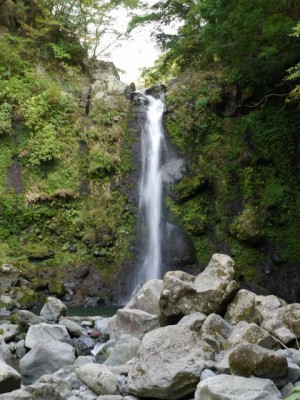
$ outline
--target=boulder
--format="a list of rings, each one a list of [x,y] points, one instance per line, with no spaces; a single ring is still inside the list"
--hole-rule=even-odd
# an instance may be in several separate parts
[[[67,308],[65,304],[60,300],[56,298],[52,297],[48,297],[40,313],[40,315],[50,322],[57,322],[61,316],[66,316],[67,312]]]
[[[227,322],[220,316],[216,314],[210,314],[206,319],[202,327],[200,332],[202,340],[206,341],[216,352],[220,352],[223,348],[224,344],[226,340],[229,336],[232,330],[232,326]]]
[[[118,389],[117,380],[113,373],[105,365],[90,363],[78,368],[75,372],[79,379],[91,390],[98,395],[113,395],[118,394]]]
[[[9,393],[1,394],[0,395],[0,400],[35,400],[33,396],[29,393],[24,390],[20,389],[21,390],[15,390]]]
[[[278,296],[271,295],[267,296],[256,296],[255,299],[255,306],[257,313],[258,317],[260,321],[268,316],[269,311],[272,311],[277,309],[283,306],[287,305],[286,301],[277,297]]]
[[[124,334],[120,336],[120,337],[116,345],[112,350],[108,358],[104,363],[105,365],[109,366],[113,366],[124,365],[128,361],[134,357],[135,357],[137,352],[141,345],[141,341],[135,337],[128,335]]]
[[[25,346],[30,349],[34,347],[37,344],[41,342],[46,342],[50,340],[57,340],[62,341],[69,340],[70,337],[65,326],[61,325],[52,325],[44,323],[33,325],[29,327],[25,340]]]
[[[195,395],[195,400],[271,400],[282,399],[281,394],[272,381],[268,379],[252,378],[246,378],[237,376],[223,375],[218,375],[208,379],[206,379],[199,383]]]
[[[75,353],[74,349],[71,345],[55,340],[50,340],[46,342],[41,342],[35,345],[20,361],[20,370],[25,384],[30,384],[36,381],[40,377],[45,374],[53,373],[63,367],[74,364],[75,358]]]
[[[21,375],[13,368],[8,365],[4,362],[0,360],[0,394],[6,393],[20,388],[21,384]]]
[[[27,310],[19,310],[18,313],[18,322],[22,325],[29,326],[46,322],[45,318],[38,316],[35,314]]]
[[[300,304],[297,303],[292,304],[280,307],[271,311],[267,314],[262,322],[261,326],[271,334],[281,341],[285,345],[291,341],[295,339],[300,337]]]
[[[0,334],[5,341],[8,341],[15,338],[22,330],[20,325],[13,324],[7,323],[2,323],[0,326]]]
[[[254,376],[256,377],[272,379],[280,378],[286,375],[288,371],[288,365],[287,360],[283,355],[271,350],[268,350],[256,345],[242,343],[237,346],[230,352],[229,359],[229,364],[230,370],[233,374],[246,377]]]
[[[118,340],[122,334],[127,334],[136,337],[141,340],[145,333],[157,328],[160,327],[160,320],[158,316],[148,313],[144,311],[133,309],[120,309],[114,317],[110,318],[109,323],[110,330],[112,338]]]
[[[225,315],[225,319],[234,325],[241,321],[245,321],[251,323],[259,323],[255,300],[256,299],[256,295],[248,290],[242,289],[236,295],[232,301],[227,308],[227,311]]]
[[[60,319],[59,323],[60,325],[64,325],[67,329],[68,332],[74,337],[78,337],[86,335],[86,331],[81,326],[81,325],[67,318],[62,318],[64,319]]]
[[[153,315],[159,316],[160,312],[159,301],[163,287],[163,281],[158,279],[152,279],[147,281],[139,291],[130,301],[124,308],[135,309],[141,310]]]
[[[76,351],[76,355],[79,356],[89,356],[94,348],[95,346],[95,340],[90,337],[85,335],[86,336],[81,336],[78,338],[74,339],[73,344]]]
[[[128,383],[129,393],[137,396],[164,399],[169,399],[176,400],[194,391],[204,368],[205,361],[213,358],[214,352],[206,342],[202,341],[196,333],[182,326],[174,325],[156,329],[146,334],[142,341],[142,345],[137,355],[136,360],[129,372],[128,379]]]
[[[71,385],[65,380],[54,376],[49,374],[43,376],[34,384],[26,387],[24,390],[33,395],[34,399],[51,400],[65,400],[69,399],[72,393],[71,390]]]
[[[207,317],[206,315],[200,312],[194,312],[194,313],[184,316],[178,323],[179,326],[184,326],[195,332],[200,332],[200,330],[203,324]]]
[[[236,284],[229,284],[233,282],[234,270],[234,262],[229,256],[218,254],[214,254],[205,270],[200,274],[196,278],[186,273],[179,271],[172,271],[165,274],[163,281],[164,285],[160,301],[161,313],[167,317],[180,317],[195,312],[201,312],[207,314],[220,312],[229,299],[236,290]]]
[[[244,321],[240,321],[237,325],[235,325],[233,329],[224,346],[225,349],[235,348],[234,347],[239,344],[244,343],[256,344],[267,349],[274,350],[279,348],[279,344],[277,340],[265,330],[257,325],[253,323],[248,323]]]

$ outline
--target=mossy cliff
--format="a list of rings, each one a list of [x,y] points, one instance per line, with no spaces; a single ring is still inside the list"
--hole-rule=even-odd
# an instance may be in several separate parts
[[[167,200],[167,205],[172,212],[176,221],[183,226],[194,240],[199,264],[204,267],[214,252],[224,252],[231,255],[236,261],[239,280],[259,292],[270,291],[290,300],[299,301],[300,293],[296,283],[299,276],[299,224],[298,217],[300,212],[299,181],[299,114],[296,108],[284,102],[281,97],[270,96],[260,101],[258,93],[256,99],[240,89],[237,85],[226,86],[219,78],[220,74],[209,72],[187,72],[172,83],[167,94],[167,108],[166,125],[172,142],[176,145],[180,155],[186,159],[186,173],[183,179],[174,186],[174,192]]]
[[[45,292],[82,302],[87,296],[96,297],[99,302],[109,300],[109,286],[115,273],[131,256],[128,248],[133,236],[136,214],[134,205],[130,204],[120,182],[131,168],[130,144],[134,138],[127,128],[130,115],[130,103],[123,94],[125,85],[120,82],[115,67],[110,63],[90,61],[81,57],[79,61],[40,55],[40,49],[29,48],[26,38],[6,32],[0,36],[0,262],[13,266],[19,271],[10,282],[11,286],[27,288],[31,298],[24,294],[24,305],[33,305]]]

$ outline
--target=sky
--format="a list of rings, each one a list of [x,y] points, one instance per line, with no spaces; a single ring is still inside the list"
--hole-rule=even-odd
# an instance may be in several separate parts
[[[110,55],[104,58],[111,61],[112,61],[119,70],[121,81],[127,84],[137,81],[143,67],[151,67],[160,54],[159,50],[156,45],[155,40],[151,35],[151,26],[146,26],[137,28],[132,32],[131,37],[125,40],[121,40],[117,46],[112,46],[110,49]],[[115,28],[120,31],[125,32],[130,18],[127,14],[127,11],[123,9],[119,9],[113,15],[116,19]],[[156,2],[158,0],[147,0],[146,2],[150,5]]]

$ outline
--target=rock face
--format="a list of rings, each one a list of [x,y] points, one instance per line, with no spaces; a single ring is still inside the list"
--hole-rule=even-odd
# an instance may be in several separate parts
[[[74,349],[71,345],[54,340],[38,343],[20,360],[20,369],[23,379],[26,384],[29,384],[35,381],[41,376],[48,373],[52,373],[58,370],[59,368],[73,364],[75,360],[75,353]]]
[[[162,399],[178,399],[194,391],[198,382],[206,360],[212,359],[214,353],[210,346],[201,340],[195,333],[184,327],[180,326],[168,326],[151,331],[144,336],[141,347],[138,353],[136,361],[129,373],[128,380],[128,386],[131,393],[138,396]]]
[[[267,350],[259,346],[250,344],[240,344],[231,351],[229,358],[229,364],[231,372],[236,375],[247,377],[253,376],[272,379],[280,378],[286,375],[288,371],[288,365],[287,360],[283,355],[271,350]]]
[[[114,375],[106,366],[98,364],[91,363],[83,366],[77,369],[76,373],[78,377],[82,382],[88,386],[88,388],[98,395],[111,395],[118,394],[117,381]]]
[[[195,400],[268,400],[282,399],[281,394],[272,381],[267,379],[251,378],[245,378],[236,376],[222,375],[218,375],[218,376],[207,379],[201,382],[198,386],[195,395]]]
[[[210,262],[204,271],[195,278],[188,274],[178,271],[172,272],[168,272],[163,279],[164,285],[162,295],[160,299],[160,305],[162,312],[166,317],[183,316],[195,312],[202,312],[206,314],[219,312],[223,309],[224,304],[233,294],[237,289],[236,285],[232,285],[234,274],[234,263],[232,259],[226,255],[214,254]]]

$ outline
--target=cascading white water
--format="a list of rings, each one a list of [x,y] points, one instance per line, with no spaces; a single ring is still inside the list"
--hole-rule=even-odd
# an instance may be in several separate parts
[[[147,119],[142,134],[142,175],[140,191],[140,210],[146,221],[148,231],[146,253],[143,268],[143,275],[142,280],[145,281],[155,278],[160,278],[161,260],[161,242],[160,225],[162,204],[162,180],[160,168],[161,148],[164,140],[162,120],[164,109],[164,102],[151,96],[145,96],[148,102],[147,113]]]

